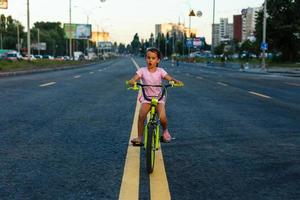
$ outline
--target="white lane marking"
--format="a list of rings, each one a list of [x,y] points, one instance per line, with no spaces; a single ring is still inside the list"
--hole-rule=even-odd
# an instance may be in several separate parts
[[[103,70],[101,69],[97,70],[100,72]]]
[[[292,83],[286,82],[287,85],[295,86],[300,87],[300,84],[294,83]]]
[[[50,82],[48,83],[47,83],[39,85],[39,87],[44,87],[56,84],[56,82]]]
[[[265,98],[271,99],[271,97],[269,96],[258,93],[251,91],[247,91],[250,93],[254,95],[259,96]]]
[[[224,86],[229,86],[226,84],[221,82],[217,82],[217,84]]]
[[[133,58],[131,58],[131,59],[135,66],[138,71],[139,67],[139,66]]]
[[[199,76],[196,77],[197,79],[201,79],[202,81],[203,78]]]
[[[80,76],[82,75],[77,75],[72,78],[76,79],[82,77]]]
[[[94,74],[94,72],[90,72],[90,74]]]

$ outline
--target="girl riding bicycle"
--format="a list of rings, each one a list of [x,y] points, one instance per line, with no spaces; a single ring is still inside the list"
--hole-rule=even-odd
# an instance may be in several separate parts
[[[131,85],[134,85],[135,82],[141,79],[143,82],[143,84],[152,85],[162,85],[162,79],[169,81],[173,81],[177,84],[182,84],[182,82],[173,78],[163,69],[158,67],[161,58],[161,54],[159,50],[155,48],[148,48],[146,52],[146,59],[147,67],[140,68],[132,78],[127,82]],[[141,108],[139,113],[138,124],[138,137],[131,140],[131,143],[135,146],[143,146],[142,138],[143,136],[144,122],[146,118],[151,106],[150,102],[143,97],[140,98],[141,104]],[[163,130],[163,142],[171,142],[171,136],[167,128],[167,122],[165,106],[165,98],[164,98],[158,102],[157,109],[160,120]],[[147,95],[152,96],[159,96],[160,92],[161,92],[160,88],[147,88]]]

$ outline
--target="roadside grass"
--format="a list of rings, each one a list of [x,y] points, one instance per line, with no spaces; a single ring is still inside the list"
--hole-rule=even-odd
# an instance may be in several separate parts
[[[287,62],[277,62],[269,60],[266,60],[266,64],[268,67],[277,68],[277,67],[284,68],[300,68],[300,62],[293,62],[295,63]],[[177,60],[181,61],[190,62],[205,63],[209,62],[220,63],[224,62],[219,58],[213,58],[215,59],[209,58],[180,58]],[[261,59],[256,59],[252,58],[254,59],[230,59],[226,61],[226,63],[230,63],[243,64],[247,63],[256,66],[260,66],[261,64]]]
[[[32,61],[0,61],[0,72],[9,72],[16,71],[29,70],[40,69],[51,68],[67,66],[76,65],[80,65],[88,63],[91,63],[91,61],[68,61],[50,60],[36,60]]]

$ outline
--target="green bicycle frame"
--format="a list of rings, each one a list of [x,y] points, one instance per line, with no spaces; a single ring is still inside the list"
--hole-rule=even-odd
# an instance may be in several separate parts
[[[156,128],[155,133],[155,146],[157,150],[159,147],[159,122],[157,118],[156,117],[157,113],[156,108],[158,104],[158,100],[156,98],[152,98],[151,103],[150,114],[150,118],[147,124],[144,128],[144,147],[146,150],[147,144],[148,132],[148,128],[149,124],[153,124]]]

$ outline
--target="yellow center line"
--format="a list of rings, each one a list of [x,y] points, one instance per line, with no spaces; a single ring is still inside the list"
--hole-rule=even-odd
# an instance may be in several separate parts
[[[269,96],[258,93],[251,91],[247,91],[250,93],[254,95],[259,96],[265,98],[271,99],[271,97]]]
[[[168,183],[167,177],[164,164],[163,157],[161,149],[157,151],[156,152],[155,159],[155,163],[154,170],[152,174],[150,174],[150,192],[151,200],[170,200],[171,198]]]
[[[141,148],[130,145],[128,147],[127,153],[124,170],[121,186],[119,196],[119,200],[137,200],[139,197],[139,185],[140,157],[140,149]],[[140,104],[137,99],[136,109],[135,110],[134,119],[131,132],[130,139],[136,137],[137,137],[137,126],[138,116],[140,108]]]
[[[140,148],[129,145],[128,147],[123,176],[119,196],[119,200],[135,200],[139,198],[139,179],[140,173],[139,175],[140,167]],[[155,200],[167,200],[171,199],[167,178],[163,158],[162,151],[161,149],[156,152],[156,156],[154,170],[150,177],[150,199]],[[135,112],[134,121],[132,126],[131,137],[129,138],[137,137],[137,127],[138,115],[140,108],[140,104],[137,99],[137,103]],[[135,60],[131,59],[138,70],[139,67]],[[141,91],[139,91],[139,96],[141,95]]]
[[[124,169],[120,191],[119,196],[119,200],[135,200],[139,199],[139,179],[140,173],[139,175],[140,167],[140,148],[130,145],[130,141],[132,137],[133,138],[137,137],[138,133],[137,126],[139,110],[140,110],[140,104],[138,100],[137,98],[137,100],[136,107],[132,126],[131,133],[129,141]],[[132,59],[132,61],[138,70],[139,67],[136,62]],[[139,96],[141,93],[141,91],[139,91]]]

